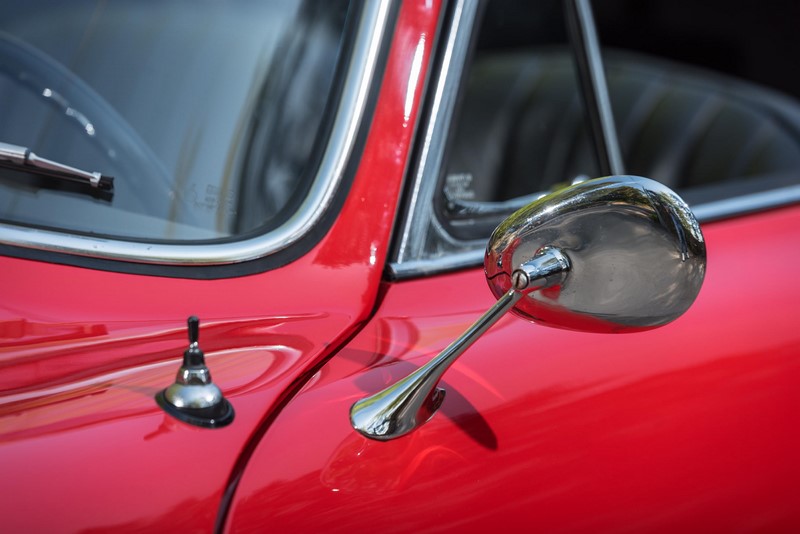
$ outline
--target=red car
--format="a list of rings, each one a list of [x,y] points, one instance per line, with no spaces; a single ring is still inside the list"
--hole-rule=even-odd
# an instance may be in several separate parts
[[[9,532],[118,531],[567,531],[797,531],[800,527],[799,459],[800,329],[793,311],[800,298],[800,88],[794,70],[796,5],[732,7],[727,3],[595,1],[593,15],[586,0],[482,3],[465,0],[204,2],[43,2],[8,2],[0,26],[0,448],[2,530]]]

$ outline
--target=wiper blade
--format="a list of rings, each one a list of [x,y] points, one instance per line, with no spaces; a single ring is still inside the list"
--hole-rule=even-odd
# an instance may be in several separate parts
[[[27,171],[36,174],[46,175],[55,178],[90,186],[106,193],[113,193],[113,186],[114,178],[97,172],[86,171],[54,161],[39,157],[28,148],[7,143],[0,142],[0,164],[14,169]]]

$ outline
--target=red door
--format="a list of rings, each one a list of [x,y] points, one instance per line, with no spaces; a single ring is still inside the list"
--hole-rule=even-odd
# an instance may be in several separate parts
[[[347,172],[355,174],[343,205],[327,210],[335,220],[312,249],[287,265],[264,272],[208,280],[182,276],[179,267],[166,277],[117,272],[113,262],[99,269],[59,264],[65,256],[43,253],[37,260],[17,258],[27,249],[8,247],[9,256],[0,257],[0,469],[3,473],[1,511],[7,531],[162,530],[175,528],[205,532],[213,530],[228,487],[240,477],[253,444],[261,440],[274,415],[325,361],[354,335],[370,315],[377,298],[399,191],[416,119],[439,10],[438,2],[417,2],[396,11],[379,5],[386,22],[369,57],[358,56],[355,61],[371,61],[377,66],[373,77],[354,81],[344,91],[362,91],[361,99],[378,98],[353,136],[357,136]],[[220,429],[204,429],[181,423],[158,408],[153,396],[174,381],[187,342],[186,317],[200,317],[200,342],[214,380],[235,408],[234,423]]]
[[[393,284],[366,328],[323,367],[275,419],[247,466],[231,510],[229,530],[239,532],[264,524],[279,530],[320,530],[364,531],[379,527],[387,532],[531,530],[556,531],[792,531],[800,521],[800,501],[793,487],[800,473],[795,451],[800,444],[793,413],[800,402],[798,391],[800,335],[791,309],[800,296],[800,286],[789,279],[800,249],[789,245],[798,241],[800,209],[792,207],[703,226],[709,258],[706,279],[697,301],[685,315],[665,327],[643,333],[612,335],[579,333],[538,326],[509,315],[486,333],[444,376],[445,400],[439,412],[416,432],[389,442],[371,441],[351,429],[348,416],[351,403],[400,379],[444,348],[493,302],[480,269]],[[768,263],[757,251],[772,250]]]

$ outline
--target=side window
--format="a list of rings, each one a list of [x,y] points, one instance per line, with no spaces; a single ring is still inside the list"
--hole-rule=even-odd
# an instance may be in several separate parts
[[[701,8],[692,2],[606,0],[592,3],[605,69],[605,74],[625,173],[651,177],[680,192],[702,220],[752,209],[747,202],[720,204],[772,191],[792,191],[782,201],[796,200],[800,175],[800,87],[792,66],[780,57],[791,58],[791,18],[752,2],[744,6],[715,2]],[[601,176],[575,70],[574,48],[570,47],[562,0],[527,3],[493,0],[475,10],[472,34],[460,81],[450,117],[439,117],[440,125],[446,121],[450,128],[441,144],[442,157],[437,174],[429,161],[422,161],[416,179],[436,180],[425,216],[424,198],[411,199],[408,214],[410,218],[399,241],[394,268],[398,276],[474,264],[491,229],[507,214],[541,194],[577,180]]]

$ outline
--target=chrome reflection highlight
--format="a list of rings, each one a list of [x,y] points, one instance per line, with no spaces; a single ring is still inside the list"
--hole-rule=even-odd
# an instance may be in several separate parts
[[[563,284],[550,291],[529,293],[513,310],[518,316],[552,326],[591,332],[617,332],[649,329],[669,323],[686,311],[695,299],[704,279],[706,259],[705,245],[699,225],[687,205],[666,186],[645,178],[629,176],[614,176],[580,183],[538,200],[513,214],[496,229],[488,243],[484,265],[490,288],[497,298],[511,288],[514,267],[524,263],[544,246],[556,247],[569,257],[571,269]]]
[[[620,332],[645,330],[669,323],[687,310],[698,294],[704,278],[706,261],[705,245],[699,225],[687,205],[670,189],[652,180],[631,176],[613,176],[579,183],[537,200],[513,214],[495,230],[488,244],[484,261],[487,280],[498,301],[463,334],[428,363],[388,388],[355,403],[350,410],[351,426],[366,437],[377,440],[391,440],[409,433],[430,419],[444,400],[445,391],[437,386],[442,375],[461,354],[508,311],[524,318],[552,326],[592,332]]]
[[[504,295],[460,337],[429,362],[390,387],[374,395],[358,401],[352,406],[350,414],[352,426],[366,437],[384,441],[403,436],[429,420],[440,406],[445,396],[445,389],[436,387],[441,377],[451,364],[489,328],[495,323],[521,298],[522,293],[511,289]]]
[[[390,440],[407,434],[430,419],[444,400],[445,390],[436,386],[444,373],[461,354],[468,348],[489,328],[505,315],[527,292],[547,287],[560,282],[569,268],[569,261],[559,250],[552,247],[545,247],[512,274],[516,285],[499,298],[497,302],[458,338],[428,363],[387,389],[357,402],[351,408],[351,423],[355,429],[367,437],[378,440]]]
[[[235,415],[232,405],[224,397],[219,387],[212,382],[210,371],[205,363],[205,356],[198,343],[199,333],[199,319],[192,315],[187,322],[190,345],[184,353],[183,363],[178,372],[174,383],[156,395],[156,402],[168,414],[186,423],[207,428],[219,428],[231,424]]]

